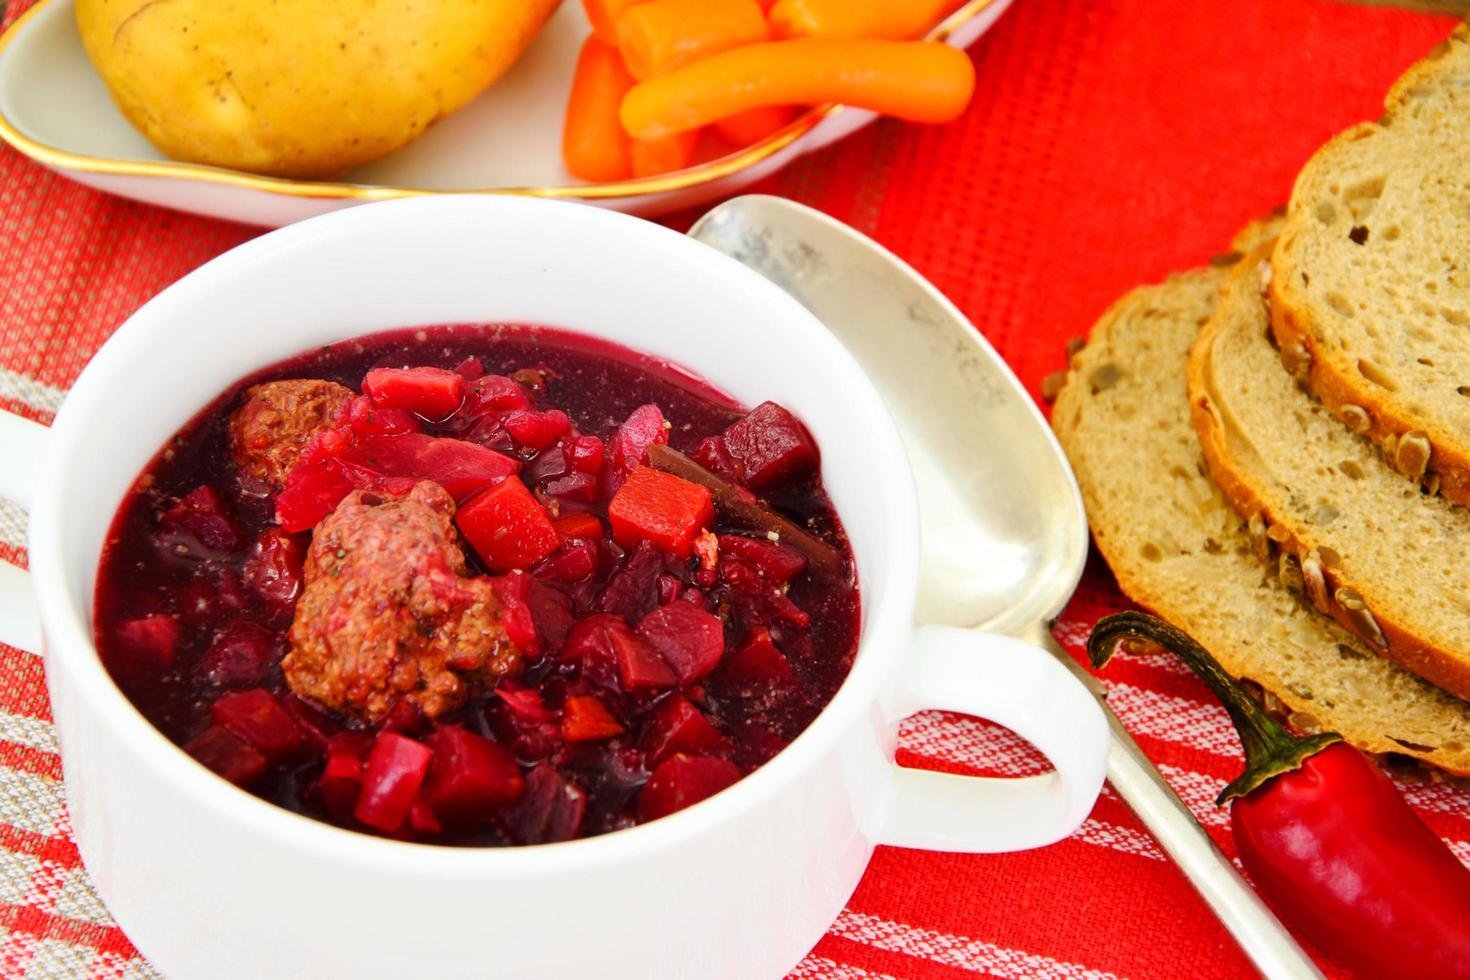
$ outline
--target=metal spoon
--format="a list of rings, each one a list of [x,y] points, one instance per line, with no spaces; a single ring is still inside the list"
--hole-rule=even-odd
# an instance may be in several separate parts
[[[1088,543],[1085,512],[1073,474],[1048,426],[1010,369],[956,307],[911,268],[872,240],[815,210],[782,198],[754,195],[733,199],[701,217],[688,234],[757,271],[805,304],[862,363],[899,424],[917,478],[923,529],[919,622],[974,627],[1021,637],[1050,650],[1097,694],[1111,723],[1108,779],[1184,873],[1261,972],[1269,977],[1321,977],[1321,973],[1210,838],[1107,706],[1105,688],[1057,645],[1048,626],[1070,598],[1083,570]]]

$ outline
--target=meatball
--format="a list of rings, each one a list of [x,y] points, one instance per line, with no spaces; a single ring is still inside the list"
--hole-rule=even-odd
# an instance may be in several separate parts
[[[330,426],[338,409],[355,395],[350,389],[330,381],[303,379],[263,383],[247,390],[245,403],[230,417],[228,426],[234,460],[245,477],[277,490],[283,486],[287,475],[315,433]]]
[[[400,698],[407,697],[431,721],[461,706],[468,695],[466,680],[476,676],[488,682],[521,667],[520,652],[506,635],[501,608],[486,578],[467,577],[465,560],[451,523],[455,508],[451,497],[437,484],[424,481],[402,498],[366,491],[352,492],[316,530],[306,558],[303,590],[289,634],[290,650],[282,662],[287,683],[295,693],[343,715],[371,722],[381,720]]]

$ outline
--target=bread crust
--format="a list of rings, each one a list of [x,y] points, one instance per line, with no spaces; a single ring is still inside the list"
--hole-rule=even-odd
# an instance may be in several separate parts
[[[1324,144],[1309,160],[1296,179],[1284,228],[1271,255],[1272,273],[1268,291],[1272,331],[1285,359],[1293,361],[1309,388],[1333,416],[1382,447],[1413,433],[1428,438],[1431,453],[1421,481],[1426,488],[1460,504],[1470,506],[1470,437],[1452,426],[1414,414],[1393,393],[1367,379],[1358,367],[1358,359],[1344,352],[1331,350],[1320,340],[1327,334],[1318,309],[1302,289],[1307,273],[1294,259],[1299,240],[1314,219],[1309,211],[1318,185],[1331,177],[1333,160],[1344,146],[1385,132],[1412,97],[1416,89],[1432,79],[1439,63],[1456,46],[1470,45],[1470,23],[1462,23],[1431,53],[1406,71],[1384,97],[1385,114],[1380,121],[1352,126]]]
[[[1190,353],[1188,375],[1191,419],[1213,480],[1239,515],[1253,524],[1253,538],[1258,532],[1257,553],[1270,569],[1281,551],[1292,556],[1300,568],[1311,560],[1320,571],[1323,589],[1306,589],[1307,597],[1320,612],[1329,615],[1370,649],[1436,685],[1460,697],[1470,697],[1470,665],[1464,653],[1437,644],[1416,632],[1391,612],[1368,603],[1368,620],[1346,608],[1337,598],[1340,589],[1347,589],[1369,602],[1374,590],[1322,562],[1317,544],[1308,538],[1300,520],[1271,506],[1271,496],[1258,478],[1234,458],[1222,419],[1210,395],[1210,351],[1232,302],[1244,301],[1241,292],[1252,298],[1258,296],[1259,269],[1272,253],[1270,244],[1248,255],[1233,271],[1225,286],[1221,309],[1203,328]]]

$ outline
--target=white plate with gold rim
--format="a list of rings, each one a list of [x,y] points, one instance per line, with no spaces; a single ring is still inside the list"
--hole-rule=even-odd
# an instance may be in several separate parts
[[[273,227],[366,201],[459,191],[576,199],[646,216],[699,205],[735,192],[811,152],[857,131],[875,119],[873,112],[829,105],[808,111],[783,130],[744,150],[675,173],[613,183],[583,184],[567,175],[560,158],[561,123],[577,52],[589,29],[580,3],[567,0],[516,67],[475,102],[435,126],[417,141],[371,164],[355,169],[340,183],[262,177],[238,171],[167,160],[117,110],[85,54],[75,24],[73,0],[41,0],[0,37],[0,137],[21,152],[71,179],[118,195],[179,210]],[[990,28],[1013,0],[971,0],[931,31],[929,37],[966,48]]]

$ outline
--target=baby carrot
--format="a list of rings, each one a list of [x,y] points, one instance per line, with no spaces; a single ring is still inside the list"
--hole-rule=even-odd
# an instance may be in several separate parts
[[[968,104],[974,89],[974,67],[964,52],[940,43],[869,40],[832,40],[812,38],[754,44],[732,49],[636,85],[623,100],[620,120],[633,138],[648,139],[693,129],[758,106],[838,102],[917,122],[948,122],[958,117]]]
[[[959,0],[908,0],[902,3],[891,0],[778,0],[770,9],[771,28],[776,37],[873,38],[899,40],[916,38],[934,26],[947,14],[959,6]]]
[[[650,0],[625,11],[616,22],[618,44],[626,65],[635,79],[644,80],[697,60],[740,45],[769,40],[769,31],[764,15],[755,0]]]
[[[581,50],[568,103],[564,126],[562,148],[565,165],[574,176],[588,181],[610,181],[626,178],[630,173],[629,138],[619,122],[619,105],[635,81],[627,73],[615,48],[600,41],[594,35],[587,38]]]
[[[617,45],[617,20],[627,10],[645,0],[583,0],[585,12],[595,34],[599,39],[610,45]]]
[[[701,131],[697,129],[648,140],[635,139],[630,141],[629,152],[633,177],[643,177],[684,169],[693,161],[695,150],[699,142]]]
[[[721,139],[735,147],[741,148],[749,146],[782,129],[796,117],[796,107],[783,105],[754,107],[716,121],[711,128]]]

